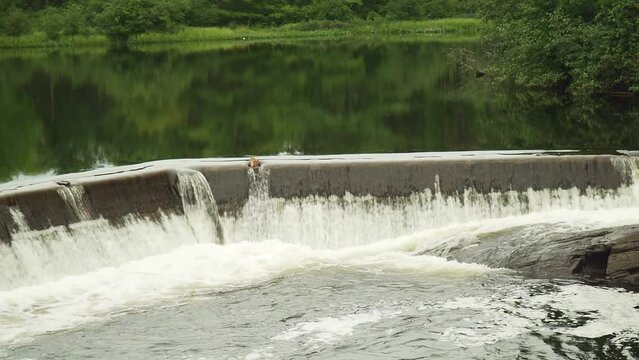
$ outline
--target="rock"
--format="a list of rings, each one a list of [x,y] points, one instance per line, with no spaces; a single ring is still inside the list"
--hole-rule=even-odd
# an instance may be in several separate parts
[[[418,254],[437,255],[464,262],[480,263],[493,267],[509,268],[528,276],[539,278],[567,279],[576,278],[598,284],[626,287],[635,290],[639,290],[639,226],[627,226],[569,234],[557,233],[542,233],[540,227],[523,227],[510,229],[476,238],[459,240],[452,246],[445,244],[435,248],[422,251]]]

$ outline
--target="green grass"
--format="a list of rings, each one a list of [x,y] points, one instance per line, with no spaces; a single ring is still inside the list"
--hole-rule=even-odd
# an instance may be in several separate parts
[[[185,28],[173,33],[148,33],[131,38],[129,44],[134,46],[148,44],[214,41],[226,41],[230,40],[241,41],[276,40],[283,39],[340,39],[370,37],[414,36],[463,35],[475,35],[481,25],[481,21],[477,19],[453,18],[436,20],[410,21],[360,22],[350,23],[316,22],[293,24],[288,24],[280,27],[264,28],[250,28],[246,27],[228,28],[224,27],[204,28]],[[93,35],[69,37],[64,37],[56,41],[50,41],[43,33],[37,32],[32,34],[15,38],[6,36],[0,36],[0,48],[62,48],[92,46],[109,46],[109,41],[104,35]]]
[[[357,37],[380,36],[417,35],[472,34],[476,33],[480,25],[480,20],[474,19],[440,19],[442,20],[382,22],[359,22],[350,24],[334,23],[313,23],[291,24],[273,28],[249,28],[245,27],[231,28],[185,28],[175,33],[151,33],[141,35],[131,40],[131,44],[143,44],[169,42],[209,41],[218,40],[260,40],[293,39],[344,38]]]
[[[72,37],[64,37],[56,41],[49,40],[43,32],[36,32],[31,34],[22,36],[16,38],[7,36],[0,36],[0,48],[31,48],[54,47],[77,47],[90,46],[107,45],[108,43],[107,39],[102,35],[80,35]]]

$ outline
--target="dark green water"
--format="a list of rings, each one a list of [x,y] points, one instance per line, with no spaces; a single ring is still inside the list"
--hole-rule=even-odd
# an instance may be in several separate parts
[[[109,52],[98,50],[55,53],[24,53],[0,56],[0,180],[7,180],[20,174],[61,173],[93,168],[102,164],[125,164],[167,158],[232,156],[302,152],[306,154],[507,149],[633,149],[639,147],[639,105],[626,100],[611,103],[597,102],[575,105],[562,98],[501,90],[490,86],[490,77],[479,79],[448,55],[454,47],[478,47],[474,44],[435,42],[351,42],[303,42],[291,44],[253,44],[214,50],[181,48]]]

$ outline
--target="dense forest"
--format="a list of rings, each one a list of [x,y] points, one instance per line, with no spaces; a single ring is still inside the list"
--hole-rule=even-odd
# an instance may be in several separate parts
[[[492,0],[485,2],[484,15],[493,25],[486,35],[486,54],[496,73],[520,86],[549,89],[565,92],[577,97],[589,96],[594,94],[607,95],[628,95],[639,92],[639,0]]]
[[[375,20],[386,19],[393,20],[430,19],[472,15],[476,11],[473,0],[266,0],[93,0],[79,1],[57,0],[0,0],[0,14],[4,14],[2,21],[4,33],[8,35],[21,35],[35,29],[43,31],[53,38],[66,34],[70,35],[88,32],[99,32],[118,37],[133,35],[147,31],[170,31],[181,25],[192,26],[274,26],[289,23],[316,21],[346,22],[356,20]]]
[[[293,23],[305,24],[304,29],[339,27],[346,23],[430,19],[452,17],[480,17],[486,20],[483,32],[483,46],[472,63],[483,62],[492,77],[520,86],[568,93],[575,97],[589,97],[595,95],[631,95],[639,92],[639,1],[635,0],[0,0],[0,28],[4,35],[15,37],[37,31],[45,34],[52,41],[64,36],[69,37],[86,34],[104,34],[118,44],[126,44],[131,37],[148,32],[172,32],[184,27],[232,27],[239,26],[256,28]]]

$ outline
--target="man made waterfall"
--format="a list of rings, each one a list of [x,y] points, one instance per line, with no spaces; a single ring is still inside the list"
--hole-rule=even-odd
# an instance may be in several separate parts
[[[179,181],[179,192],[183,206],[183,215],[169,214],[162,214],[156,219],[143,218],[132,214],[126,217],[121,224],[114,224],[104,219],[90,219],[90,212],[83,199],[84,191],[81,185],[70,187],[62,187],[58,190],[64,200],[81,221],[67,226],[52,227],[44,230],[30,230],[21,211],[16,208],[11,209],[13,220],[17,225],[18,231],[14,233],[11,245],[0,245],[0,290],[36,284],[109,266],[116,266],[134,260],[163,253],[185,244],[202,243],[223,243],[223,235],[215,201],[208,184],[201,173],[193,170],[183,170],[178,173]]]
[[[58,192],[67,204],[72,211],[77,217],[78,221],[85,221],[90,220],[91,216],[84,199],[84,188],[81,186],[75,186],[71,187],[63,186],[58,189]]]
[[[554,330],[565,336],[607,337],[615,350],[628,351],[634,346],[628,339],[639,335],[637,324],[623,320],[636,315],[637,294],[579,284],[525,280],[509,270],[449,260],[423,253],[425,249],[439,249],[443,257],[450,246],[512,235],[510,241],[524,245],[539,238],[550,239],[587,231],[639,224],[639,173],[635,159],[627,158],[614,163],[631,181],[617,189],[553,189],[481,193],[473,189],[445,196],[435,182],[433,189],[392,198],[352,195],[282,199],[269,196],[269,167],[248,171],[248,198],[240,210],[220,214],[209,180],[199,170],[177,170],[174,187],[182,211],[151,216],[130,215],[116,222],[93,216],[90,189],[78,183],[57,190],[79,222],[37,230],[30,229],[24,213],[17,207],[9,208],[14,228],[11,244],[0,244],[0,343],[13,345],[19,354],[32,354],[28,344],[35,338],[45,348],[55,349],[55,343],[80,341],[70,329],[83,328],[88,337],[109,337],[131,332],[130,325],[161,333],[172,322],[187,321],[192,326],[202,319],[205,334],[218,334],[226,345],[214,349],[231,357],[259,358],[278,353],[295,357],[300,346],[307,351],[357,337],[358,331],[381,331],[377,336],[399,337],[404,345],[412,340],[402,319],[428,320],[432,334],[414,333],[449,350],[448,354],[467,347],[491,351],[491,346],[523,337],[536,347],[536,354],[544,354],[546,340],[535,342],[533,333],[547,336],[549,319],[560,310],[566,318],[554,319]],[[228,346],[234,336],[259,337],[269,333],[250,350]],[[240,321],[246,315],[247,333],[227,333],[229,323]],[[174,306],[193,318],[186,320],[169,311]],[[87,330],[86,325],[104,321],[104,326]],[[601,303],[616,298],[609,309]],[[188,332],[189,339],[198,338],[197,332]],[[176,339],[187,335],[171,333]]]
[[[270,198],[268,194],[268,168],[257,172],[249,169],[250,189],[248,201],[238,214],[220,216],[208,182],[201,172],[193,170],[178,170],[178,190],[182,203],[183,215],[163,214],[157,219],[142,218],[134,215],[127,216],[122,223],[115,225],[104,219],[90,219],[90,212],[84,201],[84,190],[81,185],[62,187],[58,190],[80,222],[37,231],[29,229],[19,208],[12,208],[13,221],[19,226],[11,246],[0,245],[0,290],[42,282],[107,266],[116,266],[134,260],[162,253],[182,245],[197,243],[239,243],[247,241],[277,240],[309,246],[315,249],[332,249],[371,244],[381,240],[450,228],[458,229],[501,219],[526,219],[513,221],[542,223],[552,220],[580,230],[608,226],[619,226],[639,223],[634,212],[627,210],[639,207],[639,186],[636,161],[627,159],[617,163],[635,177],[630,184],[614,190],[549,189],[537,191],[479,194],[471,188],[456,196],[444,196],[440,192],[427,190],[407,197],[381,199],[369,196],[320,197],[316,196],[288,199]]]
[[[203,174],[194,170],[180,170],[178,173],[178,182],[179,192],[185,216],[188,223],[193,229],[193,233],[199,242],[205,242],[215,238],[220,244],[224,243],[223,231],[217,205],[208,183]]]
[[[403,197],[386,199],[369,196],[331,196],[327,197],[313,196],[289,199],[273,198],[268,196],[269,181],[268,170],[250,174],[249,201],[236,216],[225,216],[223,220],[227,242],[268,239],[284,239],[318,248],[338,248],[346,246],[360,245],[426,230],[461,225],[474,222],[533,214],[542,214],[539,219],[546,220],[550,214],[579,218],[581,212],[590,212],[639,207],[639,173],[636,159],[626,158],[615,164],[632,177],[629,185],[610,190],[590,189],[583,191],[576,189],[554,189],[500,192],[482,194],[472,189],[467,189],[457,195],[447,196],[439,192],[437,183],[433,184],[434,191],[428,190]],[[634,214],[619,210],[618,225],[639,221]],[[583,223],[597,224],[596,216],[593,221],[584,219]]]

